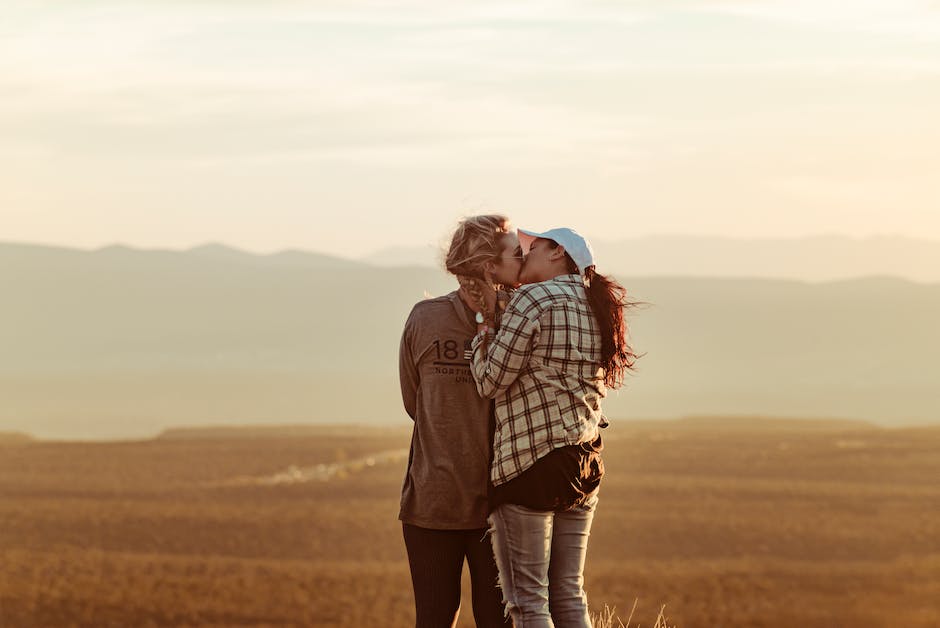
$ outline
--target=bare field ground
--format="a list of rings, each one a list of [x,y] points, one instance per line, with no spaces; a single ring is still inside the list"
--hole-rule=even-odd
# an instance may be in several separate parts
[[[0,626],[222,626],[245,625],[340,626],[407,626],[413,623],[412,594],[396,510],[411,427],[384,429],[358,427],[276,430],[182,431],[149,442],[73,443],[8,439],[0,442]],[[614,604],[623,618],[638,599],[634,621],[650,627],[663,603],[670,623],[685,627],[761,626],[766,627],[936,627],[940,619],[940,428],[881,429],[858,423],[701,419],[665,422],[617,422],[605,433],[607,469],[586,568],[587,591],[595,609]],[[472,625],[467,597],[460,625]]]

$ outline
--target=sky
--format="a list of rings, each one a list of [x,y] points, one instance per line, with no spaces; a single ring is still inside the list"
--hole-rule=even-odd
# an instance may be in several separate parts
[[[143,247],[184,248],[212,241],[260,252],[298,248],[355,257],[388,247],[437,244],[465,214],[505,212],[520,226],[538,229],[567,225],[607,240],[657,234],[769,237],[906,235],[940,241],[940,1],[722,0],[453,2],[446,0],[406,2],[197,0],[123,1],[4,0],[0,13],[0,239],[92,248],[117,243]]]

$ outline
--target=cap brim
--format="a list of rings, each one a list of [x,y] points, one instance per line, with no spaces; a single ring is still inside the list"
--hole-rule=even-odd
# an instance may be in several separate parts
[[[517,232],[521,248],[524,255],[528,254],[532,243],[537,239],[544,236],[540,233],[519,228]]]

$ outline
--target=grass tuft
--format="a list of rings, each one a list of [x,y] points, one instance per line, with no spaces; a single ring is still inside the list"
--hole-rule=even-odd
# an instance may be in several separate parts
[[[616,614],[616,607],[605,606],[603,611],[591,614],[591,621],[594,628],[643,628],[638,622],[635,626],[631,623],[639,600],[635,598],[633,606],[625,624]],[[660,609],[653,628],[676,628],[675,624],[669,624],[668,618],[665,614],[665,603]],[[616,620],[616,627],[614,623]]]

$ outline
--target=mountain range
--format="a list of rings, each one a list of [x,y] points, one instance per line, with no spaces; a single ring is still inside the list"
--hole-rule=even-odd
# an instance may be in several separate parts
[[[90,251],[0,242],[0,431],[24,432],[45,438],[137,438],[184,425],[255,425],[320,422],[407,423],[398,392],[397,353],[402,324],[415,301],[454,289],[456,283],[437,268],[386,267],[299,251],[258,256],[218,244],[183,251],[145,250],[116,246]],[[618,276],[633,297],[649,304],[629,314],[634,348],[645,354],[625,388],[608,396],[604,408],[613,421],[703,414],[762,415],[863,419],[889,426],[940,421],[940,331],[940,285],[884,276],[817,282],[777,279],[677,276],[630,276]]]
[[[663,235],[621,240],[591,239],[600,272],[629,276],[678,276],[767,278],[825,281],[870,276],[894,276],[922,282],[940,282],[940,242],[896,236],[859,238],[831,235],[792,239],[737,239],[702,236]],[[417,266],[436,267],[440,265],[441,252],[432,246],[418,247],[391,247],[363,257],[361,261],[384,266]]]

